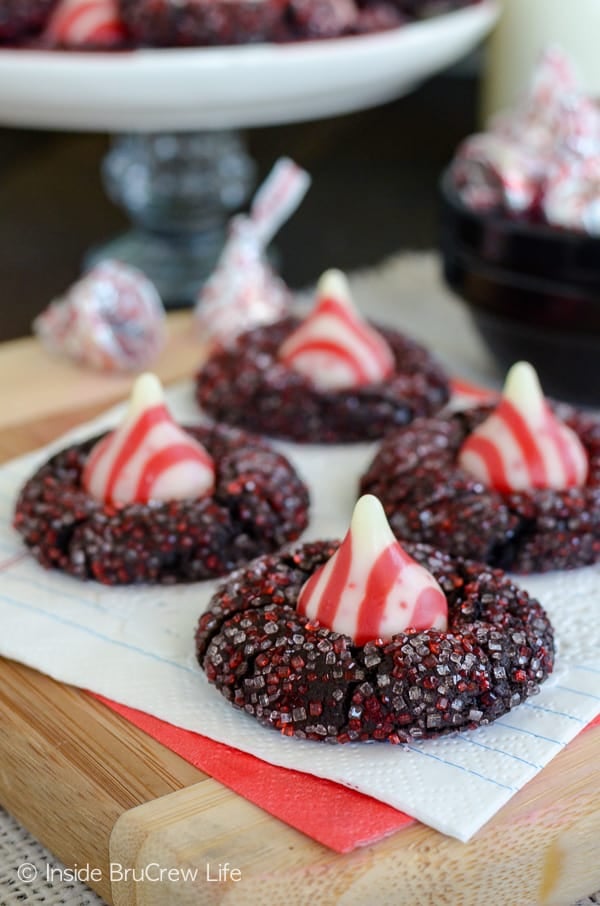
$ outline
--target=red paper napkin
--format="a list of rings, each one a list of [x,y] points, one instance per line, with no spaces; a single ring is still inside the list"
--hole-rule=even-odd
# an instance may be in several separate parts
[[[111,709],[198,768],[271,814],[320,843],[339,853],[349,852],[358,847],[374,843],[414,823],[414,819],[372,798],[328,780],[285,768],[275,766],[234,748],[211,740],[199,734],[179,728],[144,713],[119,704],[99,696],[95,696]],[[586,730],[600,724],[600,715],[587,726]],[[332,821],[332,815],[344,816],[342,821]]]
[[[413,823],[414,819],[376,800],[336,783],[297,771],[275,766],[234,748],[211,740],[199,734],[181,729],[144,713],[116,703],[99,696],[95,696],[110,708],[195,766],[274,816],[335,851],[345,853],[361,846],[373,843]],[[343,816],[343,820],[332,820],[332,815]]]

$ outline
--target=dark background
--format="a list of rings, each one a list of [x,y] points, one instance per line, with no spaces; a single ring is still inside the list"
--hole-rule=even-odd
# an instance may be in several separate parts
[[[246,132],[250,152],[258,164],[258,180],[267,174],[276,158],[285,153],[311,172],[313,184],[299,210],[283,228],[276,239],[283,276],[294,289],[313,282],[325,268],[336,266],[346,270],[373,265],[399,250],[432,248],[437,241],[437,181],[459,141],[475,128],[477,117],[477,80],[472,75],[439,75],[410,95],[390,104],[357,114],[311,123],[250,130]],[[127,227],[126,215],[106,198],[100,176],[100,163],[108,147],[108,136],[103,135],[0,129],[0,341],[28,334],[33,317],[78,276],[84,251]]]

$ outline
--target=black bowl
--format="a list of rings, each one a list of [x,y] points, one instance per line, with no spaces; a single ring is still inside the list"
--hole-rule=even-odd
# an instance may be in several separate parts
[[[445,280],[468,307],[475,324],[502,371],[506,371],[516,360],[525,359],[534,364],[547,395],[585,405],[600,406],[600,239],[518,219],[496,212],[477,213],[462,202],[452,183],[450,174],[447,170],[441,181],[442,202],[441,247]]]

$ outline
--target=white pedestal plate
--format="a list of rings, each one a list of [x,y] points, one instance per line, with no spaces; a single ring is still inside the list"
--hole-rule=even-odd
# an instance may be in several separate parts
[[[0,50],[0,122],[6,125],[73,130],[108,131],[116,135],[103,167],[105,185],[110,198],[127,210],[134,229],[90,253],[88,261],[110,255],[140,267],[156,284],[167,306],[190,302],[212,268],[223,243],[225,226],[230,214],[246,202],[254,182],[254,164],[245,149],[241,129],[314,119],[354,111],[387,101],[410,91],[423,79],[460,58],[488,32],[497,18],[497,0],[485,0],[478,4],[388,32],[333,40],[277,45],[266,44],[217,48],[145,50],[106,53]]]

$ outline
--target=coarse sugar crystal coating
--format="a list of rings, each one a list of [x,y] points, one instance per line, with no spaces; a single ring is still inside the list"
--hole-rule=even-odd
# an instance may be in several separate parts
[[[229,45],[270,40],[283,15],[288,0],[119,0],[121,14],[136,43],[152,46]]]
[[[216,45],[230,46],[263,42],[288,42],[334,38],[375,33],[397,28],[411,21],[445,13],[450,9],[469,5],[480,0],[341,0],[0,0],[0,42],[25,43],[46,48],[115,50],[126,47],[190,47]],[[60,20],[47,29],[50,11],[61,6]]]
[[[299,40],[327,39],[347,35],[386,30],[403,24],[407,17],[397,4],[388,0],[119,0],[119,5],[124,21],[137,44],[157,46],[231,45],[269,41],[284,42]]]
[[[297,612],[295,605],[301,586],[336,550],[337,542],[316,542],[300,545],[286,553],[266,555],[232,574],[218,589],[200,620],[196,636],[197,656],[208,677],[231,704],[287,736],[337,743],[374,740],[398,743],[488,724],[535,693],[554,665],[553,630],[541,605],[500,571],[481,564],[450,557],[421,544],[406,544],[406,551],[435,577],[447,597],[449,612],[448,631],[430,630],[398,633],[389,641],[373,640],[359,647],[346,635],[319,626]]]
[[[16,40],[40,31],[45,24],[52,10],[59,0],[0,0],[0,42]]]
[[[196,392],[198,402],[213,418],[234,424],[242,428],[305,443],[340,443],[364,441],[378,438],[391,428],[406,425],[416,416],[431,414],[443,406],[449,395],[448,382],[443,370],[423,347],[397,331],[386,328],[377,328],[391,347],[395,361],[395,370],[391,377],[381,382],[343,391],[320,391],[314,388],[307,377],[285,366],[278,358],[278,352],[284,341],[300,323],[294,316],[273,324],[257,328],[238,337],[234,345],[211,356],[198,374]]]
[[[204,498],[120,505],[104,504],[87,494],[82,485],[82,471],[97,437],[58,452],[28,480],[18,497],[13,524],[39,563],[46,568],[55,568],[83,579],[94,579],[108,585],[142,583],[169,584],[202,580],[226,574],[239,564],[297,538],[308,522],[308,491],[287,459],[259,439],[237,430],[218,426],[188,426],[185,431],[205,446],[215,461],[216,477],[214,492]]]
[[[482,406],[449,415],[417,420],[405,430],[392,432],[385,438],[360,483],[360,493],[373,493],[380,498],[395,535],[399,538],[425,542],[454,555],[478,560],[519,573],[569,569],[589,565],[600,560],[600,418],[565,405],[552,404],[554,412],[579,438],[589,459],[587,480],[583,486],[563,490],[539,489],[504,492],[491,489],[458,466],[458,453],[465,439],[492,411],[492,406]]]

